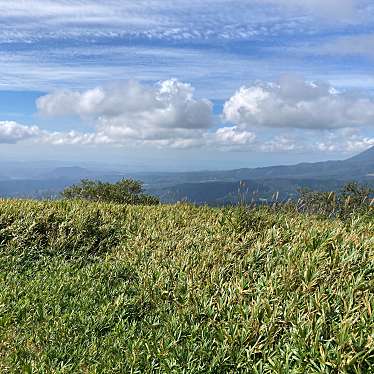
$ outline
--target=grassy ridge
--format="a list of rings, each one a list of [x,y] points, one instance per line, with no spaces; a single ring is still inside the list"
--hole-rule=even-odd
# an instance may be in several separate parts
[[[75,202],[0,201],[0,372],[59,373],[141,373],[150,372],[221,373],[234,372],[273,373],[366,373],[374,372],[374,222],[363,218],[354,218],[347,223],[288,212],[276,212],[266,209],[247,211],[241,208],[216,209],[186,205],[147,207]]]

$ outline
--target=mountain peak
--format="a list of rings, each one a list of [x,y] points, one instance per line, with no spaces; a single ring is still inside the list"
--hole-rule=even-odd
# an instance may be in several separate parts
[[[352,157],[347,160],[347,161],[362,162],[374,162],[374,146],[371,146],[370,148],[364,151],[359,154]]]

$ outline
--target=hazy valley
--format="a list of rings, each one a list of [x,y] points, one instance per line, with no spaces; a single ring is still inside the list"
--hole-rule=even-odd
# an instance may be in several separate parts
[[[50,198],[57,198],[62,190],[68,186],[78,182],[82,179],[90,179],[113,182],[123,178],[133,178],[143,182],[146,191],[160,197],[161,201],[171,203],[183,200],[200,204],[218,205],[237,202],[239,194],[250,201],[264,199],[271,200],[274,194],[278,194],[278,198],[283,200],[296,197],[298,189],[303,188],[324,191],[337,190],[347,182],[354,181],[374,187],[374,147],[373,147],[351,158],[341,161],[330,161],[314,163],[304,163],[288,166],[275,166],[232,170],[187,172],[144,172],[136,171],[126,172],[125,169],[98,166],[94,167],[68,166],[54,167],[53,162],[47,162],[37,165],[22,163],[9,164],[1,163],[0,192],[1,197],[35,198],[39,199]]]

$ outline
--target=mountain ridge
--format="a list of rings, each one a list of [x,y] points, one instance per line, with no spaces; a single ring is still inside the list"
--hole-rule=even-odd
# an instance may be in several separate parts
[[[46,170],[33,177],[0,180],[0,197],[34,197],[39,198],[45,196],[57,197],[64,188],[84,178],[115,182],[122,178],[131,178],[143,181],[147,192],[161,197],[163,201],[172,202],[180,200],[186,197],[188,200],[202,202],[206,197],[206,202],[210,203],[209,194],[214,195],[213,204],[217,199],[221,201],[226,199],[227,195],[238,194],[238,181],[246,181],[252,192],[259,190],[263,192],[263,198],[269,198],[273,192],[281,191],[283,198],[295,196],[299,187],[308,187],[314,189],[337,189],[345,183],[353,180],[374,186],[374,146],[359,154],[344,160],[334,160],[308,163],[304,162],[292,165],[282,165],[254,168],[245,168],[229,170],[179,172],[126,172],[103,170],[93,170],[78,166],[63,166]],[[201,197],[197,194],[201,192]]]

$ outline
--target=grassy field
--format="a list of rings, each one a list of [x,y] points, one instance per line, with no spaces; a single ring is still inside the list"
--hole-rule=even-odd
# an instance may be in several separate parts
[[[77,202],[0,201],[0,373],[370,373],[374,372],[374,222],[362,216],[343,222],[283,211],[278,212],[263,208],[248,212],[243,207],[218,209],[183,204],[171,206],[138,207]]]

